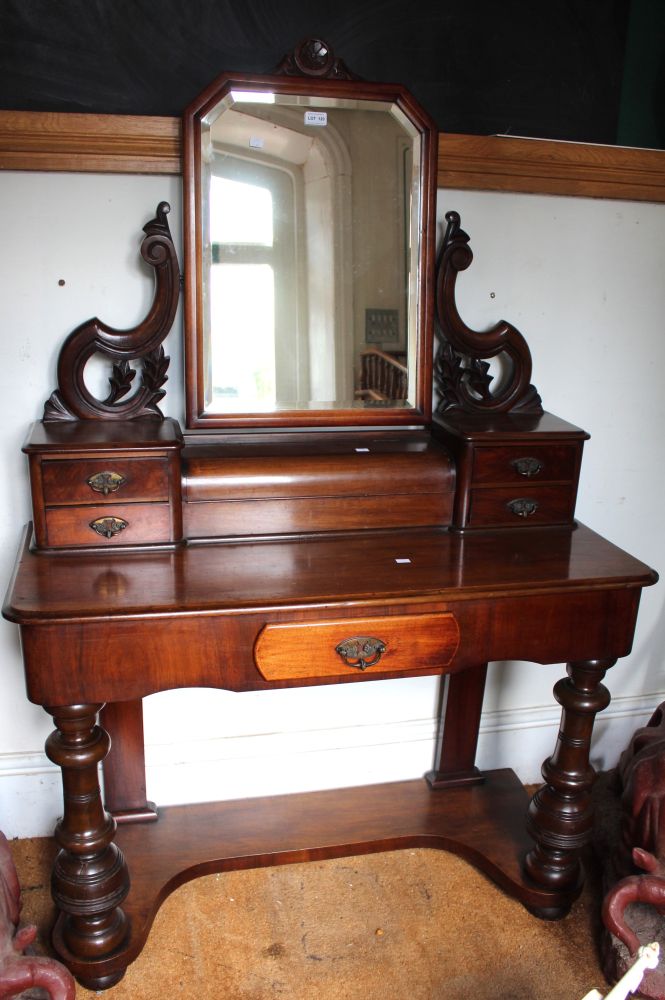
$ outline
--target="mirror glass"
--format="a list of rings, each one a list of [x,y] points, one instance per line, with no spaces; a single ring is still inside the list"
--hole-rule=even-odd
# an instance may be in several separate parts
[[[207,346],[206,411],[212,414],[334,409],[403,408],[414,406],[415,382],[413,378],[417,312],[418,222],[420,207],[420,134],[397,105],[384,102],[232,90],[202,119],[200,140],[203,307],[204,342]]]

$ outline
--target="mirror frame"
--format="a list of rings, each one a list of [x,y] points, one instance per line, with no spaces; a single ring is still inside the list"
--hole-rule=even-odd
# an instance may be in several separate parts
[[[435,123],[403,86],[394,84],[365,82],[354,77],[333,54],[330,46],[317,40],[306,40],[297,47],[293,56],[286,56],[275,75],[222,73],[186,109],[183,119],[183,158],[184,264],[185,310],[184,314],[186,426],[188,430],[209,430],[247,428],[297,428],[420,425],[430,422],[432,406],[432,370],[435,276],[437,144],[438,134]],[[394,104],[405,114],[420,135],[421,144],[420,167],[421,202],[419,220],[418,288],[417,331],[415,357],[415,405],[411,407],[287,410],[222,414],[205,412],[205,386],[202,275],[201,123],[203,119],[230,91],[239,89],[262,91],[269,89],[283,95],[307,96],[372,101]],[[311,66],[299,56],[314,44],[322,47],[326,59],[318,66]]]

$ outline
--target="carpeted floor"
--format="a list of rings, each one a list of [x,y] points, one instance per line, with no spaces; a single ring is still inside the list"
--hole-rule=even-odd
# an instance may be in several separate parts
[[[535,919],[459,858],[438,851],[408,850],[392,853],[204,877],[182,886],[162,905],[144,951],[117,986],[105,994],[110,1000],[267,1000],[274,997],[325,1000],[580,1000],[593,986],[606,987],[596,954],[598,931],[598,889],[593,878],[567,918],[554,924]],[[23,890],[23,922],[37,922],[44,948],[52,915],[48,886],[52,844],[48,839],[14,841],[12,847]],[[96,995],[78,987],[76,1000],[86,1000]]]

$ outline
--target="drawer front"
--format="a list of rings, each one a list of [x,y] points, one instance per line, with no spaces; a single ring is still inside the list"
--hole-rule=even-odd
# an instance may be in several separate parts
[[[540,446],[532,446],[528,444],[517,446],[503,446],[488,448],[477,447],[475,451],[473,471],[473,484],[531,483],[553,481],[572,481],[576,475],[579,447],[573,444],[563,444]]]
[[[269,624],[263,628],[255,643],[254,657],[257,668],[266,680],[283,680],[334,677],[357,674],[375,676],[395,671],[404,672],[426,669],[445,669],[451,662],[458,648],[460,637],[457,621],[451,613],[432,613],[377,617],[341,619],[328,621]]]
[[[64,460],[46,460],[42,462],[42,477],[44,500],[47,506],[84,503],[97,504],[116,504],[139,500],[166,501],[169,494],[169,486],[167,462],[166,458],[114,459],[111,454],[98,459]]]
[[[497,489],[480,489],[472,491],[468,524],[472,527],[523,526],[568,523],[573,518],[576,490],[572,486],[560,487],[553,487],[542,486],[531,490],[527,489],[519,492],[512,487]]]
[[[46,510],[47,547],[107,547],[142,544],[166,543],[174,541],[170,504],[138,504],[119,505],[113,506],[87,506],[83,507],[65,506]]]
[[[392,497],[304,498],[288,500],[222,501],[184,504],[186,535],[190,538],[203,538],[217,536],[230,537],[247,535],[358,530],[371,526],[375,529],[446,525],[450,523],[452,507],[452,493]]]

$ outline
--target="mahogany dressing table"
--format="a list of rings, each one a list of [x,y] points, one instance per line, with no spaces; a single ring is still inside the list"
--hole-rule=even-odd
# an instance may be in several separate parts
[[[84,986],[103,990],[117,982],[140,951],[161,901],[178,885],[201,874],[417,846],[446,849],[462,855],[538,916],[555,919],[566,913],[582,887],[581,851],[592,831],[590,746],[594,716],[610,702],[602,677],[631,647],[641,590],[657,580],[654,572],[573,519],[585,432],[545,412],[531,378],[531,355],[522,335],[505,321],[482,335],[464,325],[455,305],[455,277],[472,262],[468,239],[453,212],[434,271],[435,128],[413,99],[397,85],[360,83],[320,40],[307,40],[270,77],[226,76],[214,82],[185,114],[185,202],[187,431],[158,411],[168,361],[160,345],[172,324],[179,293],[179,271],[163,204],[146,230],[141,252],[156,274],[155,301],[143,324],[118,332],[93,319],[70,334],[59,355],[58,386],[27,440],[35,523],[26,530],[3,614],[20,625],[28,697],[55,718],[46,753],[62,770],[64,802],[51,888],[60,913],[54,933],[56,950]],[[241,691],[423,675],[448,675],[435,763],[426,780],[157,810],[146,798],[141,698],[185,685]],[[276,200],[280,180],[268,177],[278,144],[290,150],[279,169],[306,209],[297,239],[325,270],[295,279],[304,341],[275,347],[274,402],[250,408],[215,362],[217,331],[224,323],[212,292],[235,262],[265,267],[271,244],[221,232],[215,213],[225,183],[268,188]],[[478,772],[475,757],[487,662],[517,659],[535,664],[568,662],[567,676],[554,687],[563,718],[554,751],[542,767],[545,783],[530,803],[512,770]],[[374,151],[384,130],[397,168],[399,199],[392,235],[378,200],[368,243],[337,228],[337,214],[359,218],[380,185],[374,165],[364,178],[358,153],[369,128]],[[110,395],[98,401],[87,388],[82,371],[95,352],[113,361]],[[331,223],[336,236],[327,250],[316,217]],[[316,365],[319,351],[335,369],[335,386]],[[392,250],[378,280],[371,271],[384,246]],[[131,359],[142,361],[141,385],[133,393]],[[346,343],[329,323],[332,308],[338,328],[356,330]],[[504,362],[494,389],[487,358]],[[301,358],[290,373],[283,364],[290,355]],[[346,287],[357,270],[365,282]],[[432,416],[432,379],[439,399]],[[97,770],[104,768],[104,803]]]

